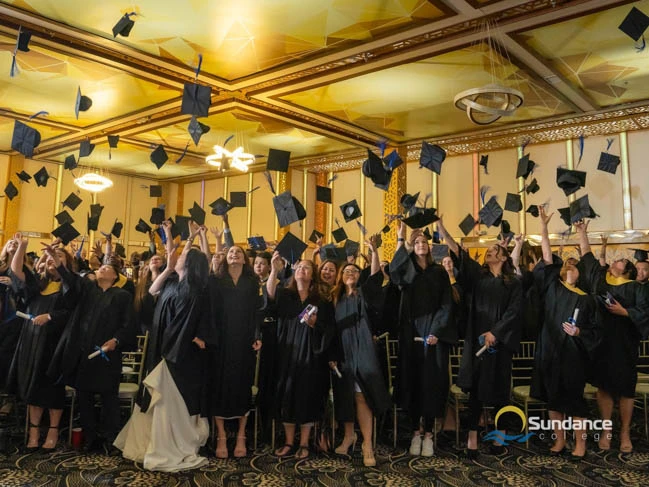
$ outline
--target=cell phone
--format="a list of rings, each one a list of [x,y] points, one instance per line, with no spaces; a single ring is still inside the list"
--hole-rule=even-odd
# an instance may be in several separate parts
[[[605,304],[606,302],[607,306],[611,306],[616,303],[616,301],[612,295],[611,296],[610,292],[608,292],[606,293]]]
[[[312,315],[316,314],[318,310],[317,306],[310,304],[305,307],[305,308],[299,315],[301,324],[302,323],[306,323]]]

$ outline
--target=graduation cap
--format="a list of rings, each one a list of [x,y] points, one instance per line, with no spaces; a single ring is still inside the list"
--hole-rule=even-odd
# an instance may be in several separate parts
[[[100,204],[91,204],[90,206],[90,210],[91,216],[99,218],[101,215],[103,211],[104,207]]]
[[[344,217],[345,221],[346,222],[354,221],[353,220],[362,216],[360,209],[356,200],[355,199],[351,201],[344,204],[339,207]]]
[[[436,214],[436,208],[427,208],[423,209],[418,209],[409,216],[402,221],[409,227],[414,229],[421,228],[434,222],[439,220],[439,218]]]
[[[133,12],[131,13],[125,13],[112,28],[112,32],[115,39],[119,35],[125,37],[129,36],[130,32],[134,25],[134,21],[130,17],[136,14]]]
[[[571,170],[565,168],[557,167],[556,179],[557,185],[563,190],[565,195],[567,196],[574,193],[586,185],[586,172],[583,171]]]
[[[509,222],[506,220],[502,220],[501,223],[500,228],[501,226],[501,231],[500,236],[502,240],[507,240],[513,238],[514,235],[512,231],[511,233],[511,228]]]
[[[618,166],[620,163],[620,157],[616,155],[610,154],[606,152],[601,152],[600,157],[598,164],[597,169],[603,171],[613,174],[615,174]]]
[[[210,127],[198,121],[193,115],[188,126],[188,131],[190,135],[196,146],[198,146],[201,137],[210,131]]]
[[[80,87],[78,87],[77,95],[75,105],[75,116],[78,121],[79,113],[80,111],[84,112],[88,110],[92,105],[92,100],[88,96],[82,95]]]
[[[325,235],[318,231],[319,230],[314,229],[311,234],[309,238],[309,241],[316,243],[318,239],[323,237]]]
[[[442,244],[433,244],[431,250],[431,254],[434,262],[441,262],[444,258],[449,256],[449,250],[448,245]]]
[[[389,233],[390,231],[390,226],[391,225],[387,224],[382,228],[381,232],[385,234],[385,233]]]
[[[193,207],[188,210],[192,220],[199,225],[204,225],[205,221],[206,212],[194,201]]]
[[[120,136],[118,135],[108,135],[107,138],[109,146],[109,159],[113,158],[112,157],[112,150],[113,148],[117,148],[119,142]]]
[[[426,227],[423,232],[423,234],[426,238],[428,240],[432,240],[433,238],[428,227]],[[439,239],[438,240],[439,242]]]
[[[146,223],[143,219],[140,218],[137,225],[135,226],[135,230],[139,232],[147,234],[148,233],[152,230],[152,227]]]
[[[349,239],[348,238],[345,242],[344,247],[346,257],[347,256],[354,256],[358,255],[358,252],[360,248],[360,243]]]
[[[630,248],[632,249],[629,249],[634,251],[634,255],[633,258],[638,262],[647,262],[649,258],[649,251],[645,249]]]
[[[348,237],[344,228],[341,227],[337,229],[332,231],[332,235],[336,243],[339,243],[347,239]]]
[[[316,201],[331,204],[332,202],[332,191],[330,187],[324,186],[316,186]]]
[[[19,173],[16,173],[16,175],[20,180],[24,182],[29,183],[32,178],[32,176],[31,176],[23,170]]]
[[[266,169],[271,170],[282,172],[287,172],[289,164],[290,156],[291,152],[271,148],[268,153]]]
[[[34,179],[36,182],[37,186],[39,186],[46,187],[48,181],[50,177],[44,165],[41,169],[34,174]]]
[[[441,166],[446,157],[446,152],[440,147],[423,141],[422,144],[420,156],[420,168],[424,167],[438,174],[441,174]]]
[[[367,150],[368,158],[363,162],[362,169],[364,176],[370,178],[375,185],[385,186],[389,184],[391,173],[384,167],[382,159],[368,148]]]
[[[29,52],[30,50],[28,45],[30,41],[32,34],[31,32],[24,30],[20,27],[17,40],[16,49],[23,52]]]
[[[589,204],[588,195],[584,195],[576,200],[570,204],[570,218],[571,224],[582,220],[586,218],[594,218],[598,216]]]
[[[211,104],[211,87],[192,83],[185,83],[184,85],[181,108],[181,114],[189,114],[198,117],[207,117],[209,113],[209,108]]]
[[[74,155],[73,154],[66,157],[64,163],[64,169],[68,170],[72,170],[77,168],[78,164],[76,160]]]
[[[126,258],[125,249],[125,247],[120,243],[116,243],[115,245],[114,254],[124,259]]]
[[[479,212],[479,216],[480,222],[484,224],[488,227],[501,225],[500,224],[503,214],[503,210],[496,200],[496,196],[492,196]]]
[[[397,150],[394,150],[388,154],[384,159],[385,164],[390,174],[396,169],[403,164],[403,161]]]
[[[230,192],[230,202],[233,208],[236,207],[246,207],[247,203],[247,193],[244,191],[240,192]]]
[[[123,229],[123,223],[120,222],[116,219],[114,224],[111,230],[111,234],[117,238],[120,238],[122,229]]]
[[[18,190],[14,184],[10,181],[5,188],[4,191],[5,194],[10,201],[15,197],[18,195]]]
[[[347,254],[344,247],[338,247],[333,244],[327,244],[320,249],[320,253],[321,261],[327,260],[331,260],[335,262],[342,262],[346,261]]]
[[[180,234],[181,240],[187,240],[189,237],[189,225],[190,217],[185,216],[181,215],[177,215],[174,223],[172,219],[172,226],[171,231],[173,239]]]
[[[73,227],[71,223],[67,222],[60,225],[59,227],[52,231],[52,235],[60,239],[65,246],[81,234]]]
[[[211,213],[215,215],[225,215],[229,210],[233,208],[233,205],[222,197],[220,197],[209,205],[212,209]]]
[[[405,194],[401,197],[400,201],[400,205],[407,211],[408,211],[413,207],[416,205],[420,192],[417,192],[415,195]]]
[[[287,191],[277,196],[273,197],[273,203],[280,227],[284,227],[289,225],[306,217],[306,212],[303,206],[296,198],[291,195],[290,191]]]
[[[81,204],[82,200],[76,193],[73,192],[68,195],[68,197],[63,201],[62,205],[68,207],[73,211]]]
[[[263,236],[255,236],[251,237],[247,237],[249,238],[247,239],[249,248],[256,251],[263,251],[267,249],[267,245]]]
[[[558,211],[561,219],[566,225],[571,226],[570,212],[570,208],[568,207],[564,207],[566,208],[559,208]]]
[[[160,185],[150,185],[149,189],[149,193],[150,197],[162,197],[162,186]]]
[[[518,178],[523,177],[525,180],[533,170],[535,166],[535,162],[529,159],[529,153],[519,159],[517,169],[516,177]]]
[[[151,211],[150,223],[157,225],[160,225],[165,219],[165,212],[164,208],[157,207],[153,207]]]
[[[150,155],[150,159],[156,166],[159,170],[168,160],[168,156],[163,146],[159,144]]]
[[[525,188],[525,192],[528,194],[534,194],[540,190],[540,186],[539,186],[536,178],[534,178]]]
[[[479,164],[480,166],[484,167],[485,174],[488,174],[488,155],[481,155],[480,161]]]
[[[15,119],[12,137],[11,148],[26,156],[24,157],[32,158],[34,150],[41,143],[41,134],[35,129]]]
[[[58,213],[55,217],[59,225],[61,225],[67,222],[71,224],[74,223],[74,220],[70,214],[65,210],[61,211],[63,212]]]
[[[520,194],[508,193],[507,194],[505,205],[505,211],[520,212],[523,208]]]
[[[618,28],[624,33],[636,42],[642,37],[645,31],[649,26],[649,17],[634,6],[619,26]]]
[[[91,204],[90,207],[90,213],[87,217],[87,228],[88,234],[90,231],[94,231],[98,230],[99,221],[101,214],[103,210],[103,206],[96,204]]]
[[[299,261],[301,256],[308,246],[297,237],[290,232],[288,232],[278,244],[275,250],[285,259],[291,264]]]
[[[539,216],[539,210],[537,205],[531,205],[527,208],[526,213],[530,213],[535,218]]]
[[[459,227],[465,236],[467,236],[473,229],[477,223],[475,219],[473,218],[472,214],[469,213],[462,221],[459,225]]]
[[[91,142],[88,139],[81,141],[80,145],[79,154],[79,158],[84,157],[90,156],[93,151],[95,147],[95,144],[89,143]]]

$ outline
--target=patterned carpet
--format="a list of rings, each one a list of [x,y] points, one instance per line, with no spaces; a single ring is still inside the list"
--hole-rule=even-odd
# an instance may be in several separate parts
[[[612,485],[628,487],[649,485],[649,444],[639,439],[640,431],[634,434],[636,452],[625,456],[614,450],[604,454],[596,454],[591,450],[584,461],[574,464],[569,458],[548,456],[541,453],[549,447],[537,440],[530,443],[530,449],[509,446],[506,453],[499,456],[489,455],[485,447],[477,460],[467,460],[450,440],[436,449],[436,454],[433,458],[412,457],[406,453],[407,438],[396,451],[382,443],[377,447],[378,465],[374,468],[363,467],[359,444],[351,458],[325,454],[313,454],[306,460],[287,459],[280,461],[271,454],[270,447],[264,445],[244,459],[218,460],[211,455],[208,465],[197,470],[171,474],[145,471],[141,466],[117,456],[99,455],[87,455],[65,448],[50,454],[23,454],[18,447],[19,439],[15,437],[7,455],[0,454],[0,487],[61,487],[122,486],[140,487],[241,486],[428,486],[591,486]]]

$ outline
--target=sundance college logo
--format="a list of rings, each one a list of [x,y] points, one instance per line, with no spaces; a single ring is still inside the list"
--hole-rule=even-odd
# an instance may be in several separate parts
[[[579,430],[592,431],[595,441],[599,441],[600,432],[612,429],[612,420],[592,420],[588,419],[580,420],[573,420],[571,417],[563,420],[544,420],[536,416],[531,416],[527,418],[522,410],[515,406],[510,405],[502,408],[498,411],[495,417],[495,430],[490,432],[484,437],[484,441],[493,441],[500,445],[505,446],[512,442],[525,443],[532,437],[537,435],[542,440],[549,438],[556,440],[556,435],[554,432],[554,426],[559,426],[567,435],[574,430]],[[519,417],[522,423],[520,433],[516,435],[508,435],[499,430],[498,423],[501,416],[506,413],[511,413]],[[525,428],[529,422],[529,433],[524,434]]]

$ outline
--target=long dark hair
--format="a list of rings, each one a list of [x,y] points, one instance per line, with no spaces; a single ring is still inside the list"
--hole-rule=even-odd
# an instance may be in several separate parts
[[[498,249],[498,255],[503,255],[507,258],[503,263],[501,270],[501,277],[507,282],[515,278],[515,268],[508,249],[500,245],[497,245]],[[488,263],[482,264],[483,272],[487,273],[491,272]]]
[[[209,267],[206,255],[199,250],[191,248],[187,253],[185,259],[184,272],[184,277],[180,283],[179,288],[179,292],[186,295],[191,294],[189,295],[201,293],[207,285],[209,272]]]
[[[335,285],[332,292],[333,302],[335,306],[346,291],[346,287],[343,281],[343,274],[345,269],[350,266],[356,268],[359,272],[359,280],[357,283],[357,288],[360,281],[360,276],[361,268],[357,265],[353,263],[346,263],[340,267]]]
[[[312,278],[311,282],[309,286],[309,290],[308,301],[319,301],[322,297],[320,290],[320,283],[318,271],[316,265],[313,261],[307,260],[303,260],[298,262],[298,264],[305,262],[311,266],[312,270]],[[298,293],[297,283],[295,279],[295,275],[293,275],[290,280],[286,288],[296,293]]]
[[[253,267],[251,266],[245,251],[242,247],[236,245],[231,247],[228,251],[232,248],[238,248],[242,251],[244,258],[244,262],[243,266],[242,275],[250,277],[256,278]],[[215,275],[220,278],[226,277],[229,273],[229,265],[227,262],[227,251],[224,259],[219,263]]]

